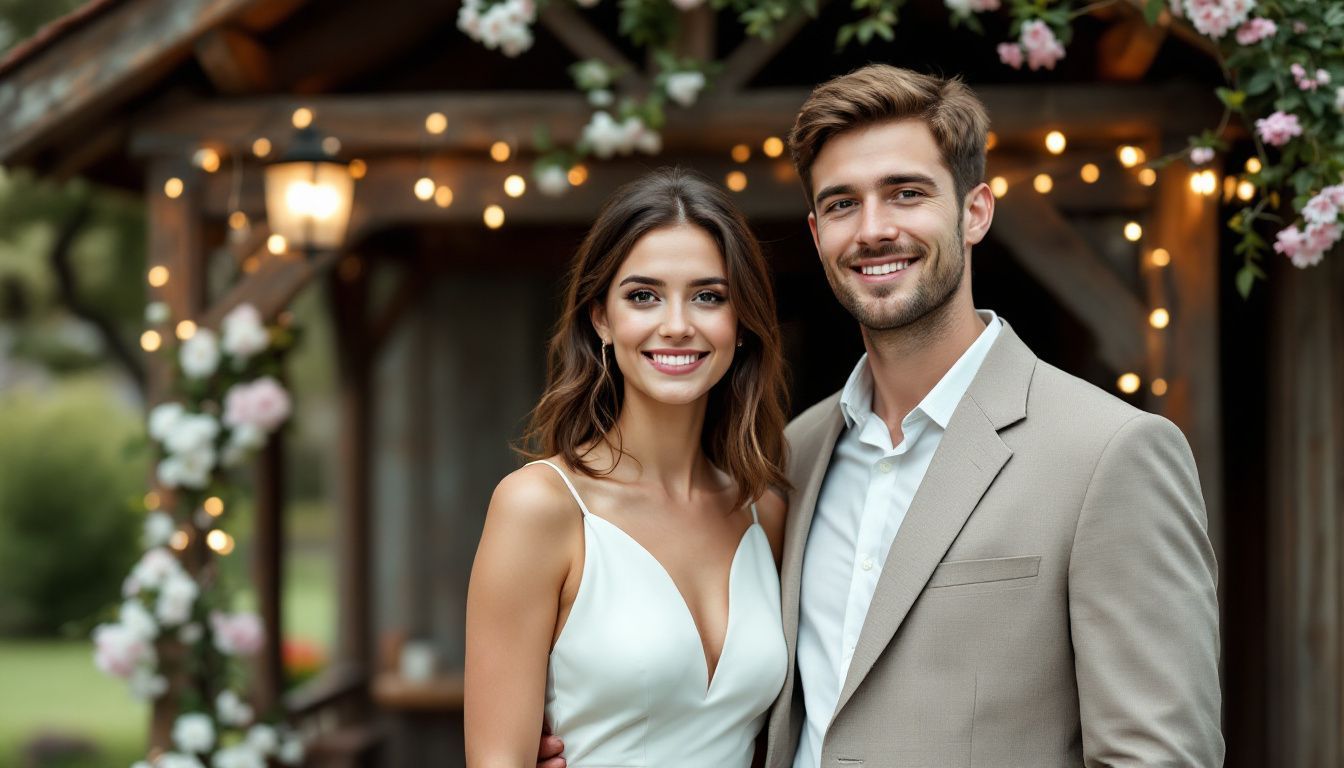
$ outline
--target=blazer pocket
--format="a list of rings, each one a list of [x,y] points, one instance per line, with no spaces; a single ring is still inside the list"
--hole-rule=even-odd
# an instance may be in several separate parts
[[[931,589],[973,584],[983,584],[1028,579],[1038,575],[1041,556],[1023,556],[975,560],[947,561],[938,565],[925,587]]]

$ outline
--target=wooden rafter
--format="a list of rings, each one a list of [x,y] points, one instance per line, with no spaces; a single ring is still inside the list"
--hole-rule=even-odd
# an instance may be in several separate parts
[[[740,44],[725,60],[723,70],[715,80],[715,91],[721,94],[732,94],[740,92],[808,23],[815,21],[814,17],[799,15],[790,18],[778,26],[770,38],[750,36]],[[818,0],[818,14],[825,8],[830,0]]]
[[[231,96],[251,94],[273,90],[276,82],[270,54],[254,37],[238,29],[226,26],[208,31],[196,43],[194,48],[196,59],[217,90],[222,94]]]
[[[571,6],[561,3],[548,3],[538,16],[541,24],[552,34],[578,59],[596,59],[623,72],[617,82],[623,90],[641,94],[647,90],[647,83],[641,73],[641,68],[635,65],[608,40],[606,36],[595,28]]]

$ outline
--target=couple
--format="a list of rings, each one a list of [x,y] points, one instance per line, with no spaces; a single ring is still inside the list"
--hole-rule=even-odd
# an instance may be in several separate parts
[[[1038,360],[1001,318],[972,304],[971,249],[989,230],[995,202],[983,180],[988,119],[980,102],[963,83],[874,64],[819,86],[803,106],[789,140],[810,203],[809,228],[835,296],[859,322],[867,351],[841,391],[805,411],[785,429],[781,355],[767,266],[742,217],[723,193],[694,175],[660,170],[624,188],[607,204],[578,253],[550,354],[549,384],[533,418],[534,462],[503,479],[492,500],[472,576],[468,605],[465,723],[470,767],[677,768],[775,768],[1221,766],[1215,567],[1193,457],[1178,429]]]

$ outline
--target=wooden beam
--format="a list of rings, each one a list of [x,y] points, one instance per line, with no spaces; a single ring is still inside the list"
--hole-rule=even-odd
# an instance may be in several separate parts
[[[539,14],[539,22],[579,60],[596,59],[623,72],[617,82],[620,88],[628,93],[641,94],[648,91],[648,84],[641,72],[641,68],[632,62],[601,32],[594,27],[575,8],[563,3],[547,3]]]
[[[725,59],[723,69],[714,81],[714,92],[722,94],[733,94],[741,92],[747,85],[807,24],[815,22],[816,18],[803,14],[796,14],[778,25],[773,35],[768,39],[750,35]],[[818,16],[830,0],[818,0]]]
[[[251,693],[252,704],[258,712],[271,711],[280,704],[284,688],[284,674],[282,654],[283,627],[282,590],[283,583],[282,556],[285,547],[284,526],[284,507],[285,491],[284,430],[271,435],[265,447],[255,460],[254,481],[255,494],[251,571],[259,612],[267,633],[267,641],[252,661],[253,687]]]
[[[214,86],[221,94],[231,96],[243,95],[274,90],[276,82],[270,54],[255,38],[235,28],[221,27],[206,32],[194,45],[196,59]]]
[[[1143,336],[1147,312],[1140,302],[1044,196],[1033,194],[1011,194],[997,201],[991,236],[1008,247],[1018,262],[1091,332],[1097,343],[1099,357],[1113,372],[1142,371],[1145,355]]]
[[[708,4],[701,4],[678,15],[678,33],[672,44],[673,53],[679,58],[690,58],[702,61],[713,61],[715,51],[717,11]]]
[[[262,261],[256,272],[246,276],[201,314],[200,325],[207,327],[218,327],[221,320],[232,309],[242,303],[252,303],[264,317],[272,318],[288,306],[291,300],[318,275],[328,269],[339,258],[335,252],[324,253],[311,260],[299,254],[272,255],[262,247],[253,254]]]
[[[1142,80],[1150,68],[1167,36],[1169,27],[1161,24],[1149,25],[1141,14],[1129,13],[1105,31],[1096,45],[1096,57],[1098,73],[1103,80],[1133,82]]]
[[[134,133],[131,150],[135,154],[190,153],[205,140],[244,153],[257,136],[268,136],[280,146],[293,134],[289,116],[299,105],[314,109],[317,128],[340,139],[347,155],[433,151],[485,152],[500,136],[530,136],[537,125],[545,125],[558,143],[576,142],[592,111],[580,95],[541,92],[478,94],[445,93],[362,96],[281,97],[214,101],[165,108],[145,117]],[[1195,86],[1126,86],[1062,85],[1043,90],[1036,86],[1008,85],[979,88],[1000,139],[1037,135],[1046,123],[1061,127],[1074,141],[1136,141],[1164,135],[1186,136],[1216,124],[1221,109],[1212,93]],[[663,142],[668,151],[722,151],[738,142],[786,135],[809,92],[799,89],[764,89],[719,96],[709,94],[690,109],[670,109]],[[449,117],[446,133],[428,140],[423,129],[425,115],[438,111]]]

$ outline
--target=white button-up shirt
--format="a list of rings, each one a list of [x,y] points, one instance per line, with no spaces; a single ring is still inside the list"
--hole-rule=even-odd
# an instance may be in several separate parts
[[[872,412],[873,382],[866,355],[857,363],[842,392],[840,405],[847,427],[837,442],[821,488],[805,548],[802,570],[797,655],[799,679],[803,689],[806,717],[793,768],[819,768],[822,746],[877,584],[894,539],[927,470],[952,415],[1001,330],[1001,320],[992,312],[980,311],[986,329],[902,422],[903,441],[894,448],[885,422]]]

